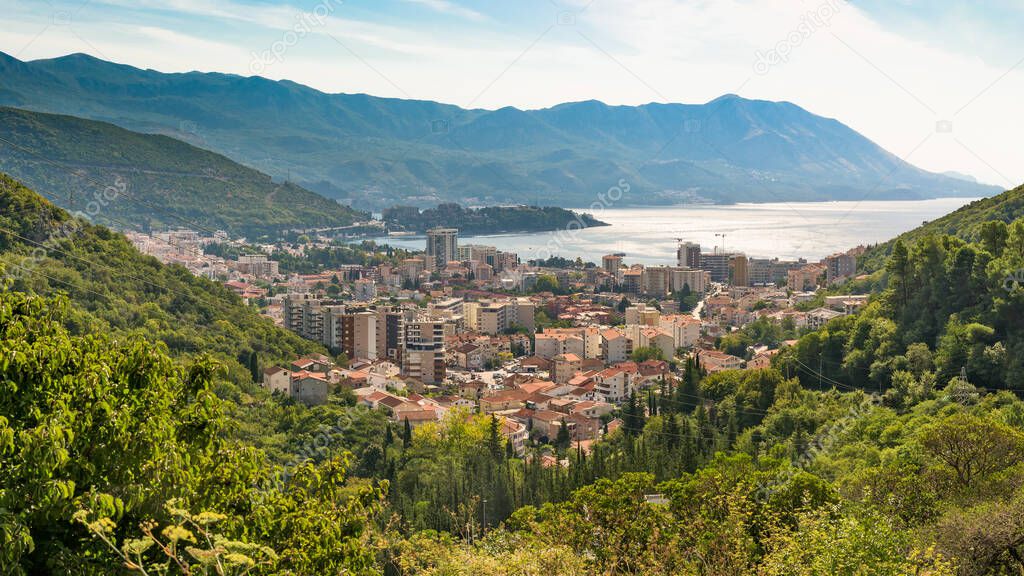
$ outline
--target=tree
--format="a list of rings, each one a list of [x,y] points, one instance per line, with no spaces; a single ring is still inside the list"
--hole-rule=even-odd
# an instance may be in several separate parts
[[[568,426],[564,417],[561,420],[554,444],[559,450],[564,450],[568,448],[571,442],[571,437]]]
[[[256,351],[251,351],[248,360],[248,367],[252,376],[254,384],[262,381],[262,372],[260,368],[259,358]]]
[[[922,430],[920,439],[922,446],[940,462],[954,473],[956,481],[964,488],[975,487],[979,481],[994,473],[1007,468],[1024,457],[1024,434],[1002,423],[959,412]]]
[[[404,425],[402,437],[403,443],[403,447],[407,449],[411,446],[412,442],[412,430],[411,425],[407,417],[404,420]]]
[[[630,354],[630,359],[635,362],[643,362],[649,360],[664,360],[664,355],[661,349],[656,347],[648,346],[646,347],[638,347]]]
[[[620,314],[624,314],[627,308],[628,308],[632,305],[628,298],[624,296],[617,305],[616,309]]]
[[[502,454],[501,431],[501,424],[496,414],[492,414],[488,425],[487,442],[488,451],[494,460],[499,460]]]

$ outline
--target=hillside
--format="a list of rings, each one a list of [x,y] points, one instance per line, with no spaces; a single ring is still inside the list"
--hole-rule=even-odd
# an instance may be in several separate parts
[[[247,358],[256,351],[264,365],[321,349],[315,344],[274,325],[218,283],[194,276],[182,267],[168,266],[138,252],[121,234],[76,219],[10,177],[0,173],[0,260],[13,282],[11,289],[45,295],[66,292],[72,305],[70,325],[77,334],[102,333],[129,340],[143,338],[164,343],[172,355],[185,358],[208,353],[226,367],[228,379],[238,384],[252,381]]]
[[[975,201],[957,210],[905,233],[890,241],[870,247],[858,262],[860,269],[866,272],[873,272],[884,266],[886,258],[890,255],[897,240],[912,244],[928,236],[935,235],[950,235],[969,241],[980,240],[983,225],[987,222],[994,221],[1009,223],[1024,217],[1024,185],[991,197]]]
[[[225,157],[167,136],[135,133],[110,124],[85,119],[0,107],[0,169],[24,182],[65,209],[90,215],[93,219],[119,229],[145,230],[172,227],[201,228],[251,236],[292,228],[343,226],[352,222],[358,214],[347,207],[295,185],[274,183],[269,176],[231,161]]]
[[[26,63],[0,53],[0,104],[108,121],[136,131],[168,134],[220,153],[279,178],[287,176],[324,195],[379,209],[398,203],[426,207],[450,200],[470,205],[553,203],[563,207],[586,206],[623,179],[632,187],[618,205],[660,205],[692,202],[781,201],[862,199],[869,191],[875,199],[909,199],[948,196],[980,197],[996,193],[996,188],[924,171],[906,163],[835,119],[819,117],[791,103],[759,101],[728,95],[704,104],[649,104],[638,106],[613,106],[594,101],[568,103],[541,110],[472,110],[434,102],[381,98],[360,94],[327,94],[293,82],[211,73],[164,73],[111,63],[81,54]]]

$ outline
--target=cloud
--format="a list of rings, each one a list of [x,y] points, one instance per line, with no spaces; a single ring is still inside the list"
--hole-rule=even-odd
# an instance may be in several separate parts
[[[328,92],[363,92],[383,96],[410,97],[487,108],[507,106],[536,109],[567,101],[599,99],[612,104],[639,104],[654,101],[705,102],[730,91],[751,98],[791,101],[813,112],[844,122],[902,158],[932,171],[954,170],[1007,186],[1024,182],[1024,166],[1019,163],[1019,134],[1024,133],[1024,115],[1016,101],[1024,89],[1024,65],[1015,69],[986,56],[908,33],[856,5],[838,0],[779,2],[772,0],[558,0],[522,0],[499,17],[492,11],[484,23],[465,12],[459,16],[473,23],[445,21],[445,34],[406,11],[389,12],[381,5],[340,4],[326,21],[263,73],[270,78],[287,78]],[[303,11],[290,5],[250,5],[231,0],[95,0],[74,25],[74,31],[112,60],[169,71],[200,69],[248,74],[249,55],[280,39]],[[50,21],[28,5],[0,16],[0,49],[14,53]],[[65,29],[52,26],[25,51],[24,57],[47,57],[75,51],[96,52]],[[398,6],[416,3],[438,11],[475,11],[447,0],[397,0]],[[785,49],[785,57],[761,74],[756,70],[759,54]],[[833,16],[808,28],[809,17],[832,5]],[[568,8],[581,12],[563,26],[555,19]],[[937,132],[937,122],[952,121],[952,132]],[[975,18],[970,26],[982,27],[985,23]]]
[[[425,6],[440,13],[456,16],[476,21],[483,21],[488,18],[481,13],[447,0],[404,0],[410,3]]]

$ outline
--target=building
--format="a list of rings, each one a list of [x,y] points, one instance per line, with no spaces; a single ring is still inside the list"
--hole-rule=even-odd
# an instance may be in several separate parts
[[[617,275],[618,271],[622,266],[623,256],[619,254],[610,254],[602,257],[602,266],[606,272],[614,276]]]
[[[622,281],[623,291],[627,294],[635,298],[639,298],[643,294],[644,288],[644,268],[636,266],[623,272],[622,277]]]
[[[324,311],[324,326],[322,343],[332,350],[343,352],[351,359],[375,360],[379,357],[377,349],[378,340],[377,329],[378,316],[376,312],[369,311],[347,312],[344,306],[325,306]]]
[[[708,271],[712,282],[725,283],[729,282],[730,263],[731,257],[728,253],[702,253],[700,265],[701,269]]]
[[[289,370],[275,366],[264,370],[262,385],[271,392],[277,392],[286,395],[290,393],[291,377],[291,373]]]
[[[321,301],[310,294],[289,294],[282,299],[282,305],[283,323],[285,328],[294,332],[307,339],[318,341],[323,341],[323,314]]]
[[[403,372],[407,377],[416,379],[426,384],[433,384],[443,381],[445,376],[445,356],[444,321],[418,319],[404,324],[404,348],[402,352],[402,362]]]
[[[846,253],[844,254],[836,254],[826,257],[823,262],[826,270],[826,281],[827,285],[831,285],[835,283],[854,276],[856,273],[857,258],[852,254]]]
[[[787,284],[789,289],[795,292],[802,292],[817,289],[819,278],[825,274],[825,267],[820,264],[809,264],[797,269],[788,271],[788,280]]]
[[[553,364],[553,382],[560,384],[564,384],[570,381],[573,377],[580,369],[582,360],[580,356],[572,353],[560,354],[552,358]]]
[[[678,266],[682,268],[701,269],[701,248],[699,244],[690,242],[680,242],[677,252],[677,260]]]
[[[496,265],[498,252],[496,247],[483,245],[469,244],[457,246],[458,261],[468,261],[488,264],[492,267]]]
[[[527,298],[515,298],[510,300],[482,303],[476,312],[477,320],[476,329],[485,334],[496,335],[515,327],[523,328],[532,333],[535,329],[535,317],[536,305]]]
[[[772,272],[772,260],[768,259],[750,258],[747,262],[749,286],[766,286],[774,284]]]
[[[647,267],[644,272],[645,290],[645,294],[658,298],[663,298],[669,293],[672,268],[664,266],[657,266],[653,267]]]
[[[458,260],[458,230],[454,228],[442,228],[438,227],[427,231],[426,251],[427,261],[427,265],[430,270],[440,270],[445,268],[448,262]]]
[[[668,332],[673,338],[675,348],[688,348],[696,345],[700,338],[701,321],[690,315],[667,315],[661,317],[659,327]]]
[[[241,274],[250,274],[257,277],[264,278],[270,278],[279,274],[279,262],[270,260],[263,254],[256,254],[252,255],[239,255],[236,267]]]
[[[403,321],[404,314],[399,310],[388,306],[381,306],[375,312],[377,316],[376,327],[377,342],[376,346],[378,358],[384,358],[400,364],[404,340]]]
[[[366,278],[357,279],[353,284],[353,296],[355,300],[363,302],[370,302],[376,298],[376,285],[374,281]]]
[[[680,268],[673,268],[670,273],[669,286],[670,291],[674,293],[682,291],[685,286],[689,286],[690,291],[698,294],[702,294],[706,293],[710,284],[710,276],[708,272],[700,269]]]
[[[607,364],[613,364],[626,361],[632,351],[630,344],[624,333],[617,329],[612,328],[601,331],[602,343],[602,353],[604,360]]]
[[[735,254],[730,258],[731,278],[731,284],[735,286],[750,286],[750,281],[748,269],[748,261],[745,255],[741,254]]]
[[[660,313],[656,308],[650,307],[643,303],[640,303],[626,308],[625,313],[625,325],[636,325],[659,326]]]

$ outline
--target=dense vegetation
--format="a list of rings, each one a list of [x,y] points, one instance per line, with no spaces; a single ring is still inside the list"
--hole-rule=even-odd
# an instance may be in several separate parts
[[[981,239],[986,227],[997,221],[1007,224],[1024,217],[1024,185],[991,197],[978,200],[944,216],[905,233],[894,239],[869,248],[867,252],[859,259],[858,267],[870,273],[883,268],[897,241],[910,245],[930,235],[952,235],[968,241],[977,241]]]
[[[183,267],[162,265],[156,259],[140,254],[122,235],[73,217],[12,179],[0,174],[0,263],[6,264],[7,274],[13,278],[12,289],[45,294],[64,292],[75,305],[69,313],[72,331],[77,334],[106,333],[128,340],[143,338],[153,342],[162,342],[173,356],[212,355],[227,372],[228,379],[236,383],[252,382],[249,358],[254,352],[265,365],[321,349],[316,344],[275,326],[219,283],[196,277]]]
[[[801,339],[798,345],[782,355],[783,367],[799,374],[807,386],[822,380],[826,386],[863,387],[883,392],[890,390],[902,397],[945,386],[960,375],[973,384],[990,389],[1020,389],[1024,378],[1024,218],[1008,225],[999,220],[984,224],[979,243],[970,243],[953,236],[926,236],[911,246],[897,240],[884,272],[888,288],[859,314],[834,320],[824,328]]]
[[[268,175],[235,163],[227,158],[169,137],[136,133],[102,122],[0,107],[0,171],[7,172],[72,212],[83,212],[95,220],[119,229],[142,230],[173,228],[220,230],[252,237],[289,228],[303,229],[349,225],[358,215],[353,210],[293,184],[273,183]]]
[[[574,229],[608,225],[588,214],[575,212],[556,207],[514,206],[507,207],[493,206],[466,209],[458,204],[448,203],[420,211],[416,207],[398,206],[383,210],[382,216],[386,224],[394,230],[408,230],[422,233],[433,227],[451,227],[459,229],[461,234],[495,234],[517,232],[532,232]]]

